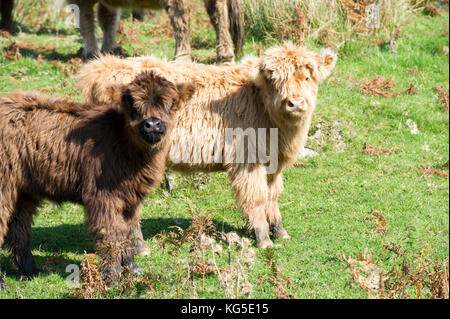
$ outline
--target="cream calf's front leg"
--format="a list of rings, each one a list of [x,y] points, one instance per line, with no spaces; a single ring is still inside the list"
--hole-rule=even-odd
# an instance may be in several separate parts
[[[267,204],[268,196],[267,176],[264,167],[259,165],[245,164],[235,166],[229,174],[232,181],[232,186],[237,198],[239,205],[242,210],[244,215],[247,220],[247,228],[249,231],[254,233],[257,247],[264,248],[272,247],[273,244],[269,237],[269,224],[266,217],[265,208]]]
[[[285,239],[289,239],[290,237],[285,229],[283,228],[281,214],[279,208],[278,199],[283,189],[282,175],[280,174],[268,176],[268,184],[269,196],[266,207],[266,216],[270,226],[274,238],[278,239],[279,238]]]

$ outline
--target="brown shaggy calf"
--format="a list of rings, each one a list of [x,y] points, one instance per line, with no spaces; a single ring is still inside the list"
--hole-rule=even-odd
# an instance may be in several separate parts
[[[174,84],[150,72],[143,72],[125,87],[115,87],[114,91],[120,102],[95,106],[78,104],[52,98],[36,93],[14,93],[0,98],[0,242],[13,254],[15,263],[24,275],[33,276],[39,272],[31,253],[30,244],[32,219],[37,207],[44,197],[57,202],[70,201],[84,205],[87,226],[104,261],[103,271],[106,278],[116,280],[120,275],[120,265],[128,266],[133,273],[139,273],[140,269],[134,262],[134,252],[125,245],[119,253],[104,252],[108,245],[122,243],[130,236],[130,229],[138,227],[140,210],[144,199],[163,179],[169,143],[165,137],[172,129],[172,113],[192,92],[192,85],[182,85],[177,88]]]
[[[315,53],[289,43],[269,49],[260,58],[250,58],[240,65],[221,67],[179,62],[167,62],[151,57],[121,59],[110,56],[103,57],[84,66],[78,78],[84,100],[92,102],[109,102],[115,98],[110,93],[110,88],[118,84],[127,84],[139,71],[152,69],[176,83],[192,81],[197,89],[193,97],[174,119],[174,130],[170,140],[169,167],[180,171],[223,170],[229,174],[239,205],[248,221],[248,229],[254,231],[258,247],[268,247],[272,245],[269,235],[271,229],[275,238],[289,238],[282,225],[278,202],[278,198],[282,190],[282,170],[299,152],[304,146],[316,103],[319,82],[327,77],[334,68],[337,57],[330,51]],[[239,160],[238,145],[244,137],[253,138],[253,145],[246,144]],[[261,147],[264,154],[255,158],[250,155],[255,152],[255,140],[258,140],[258,155]],[[225,137],[225,142],[209,134],[212,129]],[[273,155],[269,167],[264,157],[268,149]],[[236,132],[226,144],[227,132]],[[227,161],[227,149],[231,151],[231,155]]]
[[[120,15],[120,8],[143,9],[165,9],[170,19],[174,32],[176,44],[175,59],[191,60],[191,49],[189,40],[190,32],[190,12],[193,6],[192,0],[67,0],[67,2],[78,6],[80,17],[80,31],[85,41],[84,54],[87,59],[98,54],[98,48],[95,34],[93,5],[98,2],[98,19],[104,35],[101,52],[106,53],[112,53],[117,50],[116,32]],[[217,54],[219,62],[232,62],[234,57],[234,51],[240,56],[244,40],[244,16],[242,0],[204,0],[204,4],[210,17],[211,22],[216,32],[217,42]]]

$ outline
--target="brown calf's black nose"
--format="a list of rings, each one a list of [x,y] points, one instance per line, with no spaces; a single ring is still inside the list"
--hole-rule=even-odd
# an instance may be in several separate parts
[[[150,134],[155,133],[160,134],[164,134],[166,130],[165,124],[159,119],[157,118],[148,118],[150,119],[145,119],[142,124],[142,129],[144,133]]]

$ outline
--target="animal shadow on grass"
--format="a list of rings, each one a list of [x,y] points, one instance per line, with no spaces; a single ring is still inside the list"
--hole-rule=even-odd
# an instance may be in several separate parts
[[[20,52],[23,57],[29,57],[35,59],[37,59],[39,55],[45,60],[49,62],[56,61],[64,62],[68,62],[73,59],[78,58],[82,59],[82,47],[75,53],[68,53],[66,54],[58,53],[54,47],[50,46],[46,48],[42,46],[38,46],[35,48],[26,48],[22,46],[18,46],[20,47]]]
[[[66,271],[66,266],[73,264],[80,266],[81,260],[76,260],[68,257],[67,253],[73,253],[81,255],[86,251],[88,253],[94,253],[94,247],[84,223],[76,224],[64,224],[48,227],[33,227],[31,247],[35,257],[37,265],[42,271],[41,275],[48,275],[55,273],[65,279],[71,273]],[[187,229],[193,220],[189,218],[150,218],[143,219],[141,223],[144,240],[149,241],[156,235],[165,230],[170,230],[170,226],[177,226],[183,229]],[[8,252],[5,259],[0,256],[0,270],[8,276],[18,280],[22,277],[19,271],[13,266],[13,262],[11,256]],[[221,221],[213,220],[218,231],[228,232],[233,231],[241,233],[241,230]],[[36,251],[42,252],[45,256],[37,255]]]
[[[180,227],[184,230],[188,228],[192,221],[192,218],[150,218],[142,220],[141,225],[144,240],[148,240],[165,230],[169,231],[171,226],[175,226]],[[214,225],[218,231],[229,232],[233,231],[236,232],[241,233],[242,229],[238,229],[231,225],[222,221],[213,220]]]
[[[21,32],[36,35],[34,34],[41,35],[56,35],[54,36],[60,35],[67,36],[75,33],[71,30],[61,28],[59,29],[43,27],[36,31],[31,30],[29,27],[17,21],[13,21],[13,26],[14,32],[12,32],[16,35]]]

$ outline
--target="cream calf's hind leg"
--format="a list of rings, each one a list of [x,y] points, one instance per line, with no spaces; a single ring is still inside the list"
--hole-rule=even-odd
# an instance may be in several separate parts
[[[267,204],[268,194],[268,189],[266,179],[265,169],[262,166],[244,164],[234,168],[230,175],[232,182],[232,186],[237,198],[239,205],[248,221],[247,228],[249,231],[253,231],[255,236],[257,247],[264,248],[272,247],[273,244],[269,237],[269,224],[266,217],[265,208]]]
[[[269,200],[268,198],[266,209],[266,216],[273,234],[274,238],[289,239],[290,237],[285,229],[283,228],[281,214],[279,208],[278,202],[278,198],[281,193],[283,189],[282,176],[280,173],[275,176],[268,177]]]

